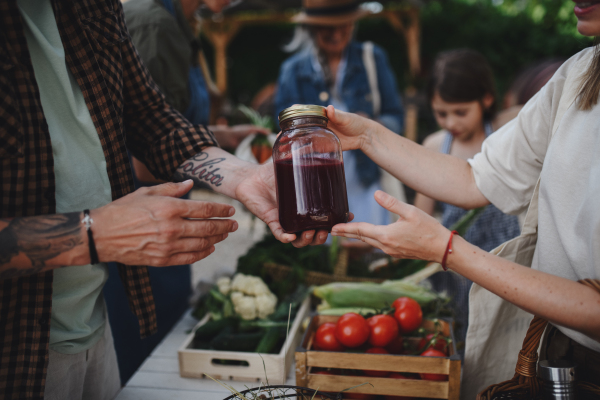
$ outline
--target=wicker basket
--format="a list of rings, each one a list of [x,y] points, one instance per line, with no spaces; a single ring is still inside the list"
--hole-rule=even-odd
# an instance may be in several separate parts
[[[339,254],[338,259],[334,268],[333,274],[329,274],[315,271],[304,271],[305,283],[308,285],[322,285],[334,282],[373,282],[380,283],[384,281],[384,279],[380,279],[361,277],[355,277],[347,276],[347,272],[349,257],[349,250],[346,248],[341,248]],[[294,273],[294,269],[292,267],[271,263],[265,263],[264,268],[268,275],[275,281],[281,281],[285,280]]]
[[[519,354],[514,377],[510,380],[490,386],[477,395],[477,400],[494,400],[507,399],[526,400],[539,399],[541,385],[541,381],[537,378],[536,368],[538,359],[538,349],[541,337],[546,327],[548,322],[540,317],[536,316],[532,321],[525,337],[522,348]],[[600,399],[600,386],[588,382],[578,381],[577,384],[579,399]],[[600,280],[585,279],[578,282],[594,289],[600,293]]]

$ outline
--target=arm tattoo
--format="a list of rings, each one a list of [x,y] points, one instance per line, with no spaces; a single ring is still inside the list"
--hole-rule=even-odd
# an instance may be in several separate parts
[[[37,273],[43,270],[46,261],[55,257],[83,243],[80,227],[80,213],[73,213],[17,218],[13,219],[6,228],[0,231],[0,272],[0,279],[9,278]],[[15,256],[22,252],[29,258],[32,264],[32,268],[2,268]]]
[[[209,160],[209,154],[204,152],[200,152],[193,157],[182,164],[176,171],[174,176],[174,180],[181,181],[188,179],[192,179],[199,187],[211,187],[211,185],[218,187],[220,187],[225,177],[221,174],[216,172],[221,170],[215,166],[225,160],[225,158],[214,158]]]

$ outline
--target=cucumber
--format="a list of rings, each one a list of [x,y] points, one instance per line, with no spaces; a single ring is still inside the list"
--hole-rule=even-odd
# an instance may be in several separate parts
[[[234,318],[225,318],[218,320],[210,320],[196,329],[194,337],[194,341],[201,342],[205,342],[210,341],[218,335],[222,331],[228,326],[235,327],[238,321]]]
[[[266,354],[271,353],[277,353],[279,349],[275,348],[278,342],[281,335],[285,335],[285,329],[277,328],[269,328],[264,335],[256,348],[255,352],[260,353]]]
[[[210,343],[210,347],[215,350],[230,351],[253,352],[256,348],[264,335],[264,331],[262,330],[252,333],[234,333],[227,327],[226,329],[213,339]]]

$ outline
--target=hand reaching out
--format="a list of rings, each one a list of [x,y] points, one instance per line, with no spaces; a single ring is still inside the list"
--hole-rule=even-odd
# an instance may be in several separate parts
[[[341,111],[336,109],[330,104],[326,109],[326,111],[329,122],[327,127],[335,133],[341,141],[343,150],[362,149],[364,142],[371,140],[370,133],[378,124],[368,118],[355,114]]]
[[[94,221],[92,230],[100,261],[114,261],[129,265],[164,266],[190,264],[206,257],[214,251],[214,245],[227,237],[229,232],[234,232],[238,226],[236,221],[229,219],[219,219],[232,216],[235,211],[233,206],[210,202],[178,199],[192,188],[193,182],[189,180],[181,183],[168,183],[138,190],[103,207],[91,211],[90,215]]]
[[[398,221],[386,226],[377,226],[367,223],[355,223],[339,224],[333,227],[332,235],[358,239],[380,249],[393,257],[400,258],[418,259],[441,262],[447,242],[449,231],[434,218],[413,206],[404,203],[381,191],[376,191],[375,196],[376,201],[384,208],[399,215]]]

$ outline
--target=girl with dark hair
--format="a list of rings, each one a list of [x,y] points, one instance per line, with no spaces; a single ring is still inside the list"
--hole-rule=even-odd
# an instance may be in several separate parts
[[[600,294],[597,290],[600,283],[600,147],[600,53],[598,47],[583,50],[566,61],[543,88],[525,105],[517,117],[485,140],[480,153],[467,160],[435,152],[394,134],[373,121],[328,107],[329,128],[338,135],[344,149],[359,149],[397,178],[427,196],[468,209],[484,206],[492,203],[504,212],[515,214],[527,211],[521,235],[491,252],[484,251],[451,232],[431,216],[380,191],[374,195],[379,204],[400,216],[398,221],[384,227],[365,223],[338,224],[332,228],[332,235],[360,239],[395,257],[431,260],[473,281],[470,293],[469,325],[461,389],[462,398],[472,399],[485,387],[514,376],[516,359],[520,359],[518,370],[529,372],[529,361],[538,357],[528,354],[519,354],[527,328],[534,315],[549,321],[540,349],[540,359],[570,359],[580,366],[578,379],[600,385]],[[578,31],[587,36],[600,36],[600,1],[575,0],[574,12],[578,20]]]
[[[423,143],[424,147],[467,160],[480,151],[482,143],[494,130],[492,119],[495,113],[495,89],[492,71],[485,57],[476,51],[465,49],[442,52],[436,59],[427,92],[432,110],[441,130],[428,136]],[[517,217],[505,214],[493,205],[489,205],[466,233],[465,239],[483,250],[490,251],[506,241],[518,236],[520,231]],[[468,323],[469,301],[468,295],[473,281],[457,274],[447,274],[440,272],[433,275],[430,280],[435,290],[447,292],[452,299],[450,305],[455,313],[456,328],[455,335],[460,354],[464,355],[464,344]],[[441,201],[442,225],[448,229],[464,216],[468,211],[464,209]],[[415,206],[433,216],[436,201],[418,192],[415,201]]]

